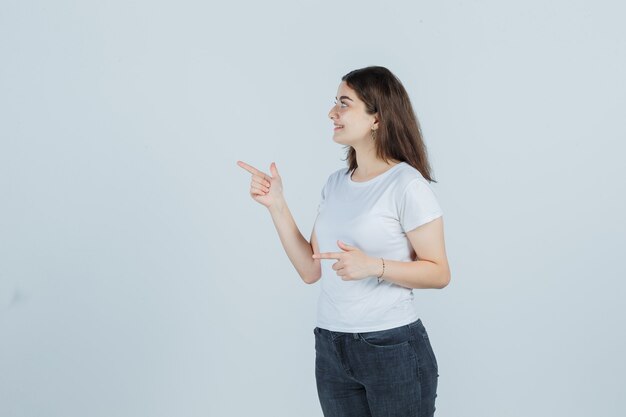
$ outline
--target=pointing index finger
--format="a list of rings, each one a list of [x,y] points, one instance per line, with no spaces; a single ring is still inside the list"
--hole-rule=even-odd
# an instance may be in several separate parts
[[[237,161],[237,164],[244,169],[250,173],[254,175],[258,175],[265,179],[267,178],[266,174],[251,166],[247,164],[242,161]]]

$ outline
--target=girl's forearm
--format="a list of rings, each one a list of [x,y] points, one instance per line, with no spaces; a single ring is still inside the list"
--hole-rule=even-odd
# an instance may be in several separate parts
[[[287,255],[304,282],[311,283],[316,281],[321,273],[321,268],[320,263],[312,259],[313,251],[310,242],[307,241],[299,230],[285,200],[283,200],[273,204],[268,208],[282,244]]]
[[[449,283],[450,277],[450,273],[449,269],[430,261],[425,260],[411,261],[413,262],[393,261],[384,259],[384,273],[382,279],[409,288],[435,288],[439,289],[443,288]],[[373,276],[379,276],[382,272],[383,268],[381,258],[373,258],[371,269]]]

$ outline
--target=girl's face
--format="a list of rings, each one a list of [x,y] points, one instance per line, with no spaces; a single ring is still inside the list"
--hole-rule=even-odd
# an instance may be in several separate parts
[[[356,144],[371,142],[372,140],[370,130],[378,128],[378,123],[375,115],[370,115],[365,112],[365,103],[358,98],[354,90],[343,81],[339,85],[335,104],[328,113],[334,124],[333,140],[341,144],[353,146]]]

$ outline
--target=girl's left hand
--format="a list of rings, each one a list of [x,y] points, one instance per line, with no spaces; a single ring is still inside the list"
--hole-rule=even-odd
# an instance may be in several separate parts
[[[368,256],[359,249],[355,247],[346,244],[338,240],[337,242],[339,247],[344,252],[330,252],[315,254],[311,255],[315,259],[334,259],[339,260],[331,266],[344,281],[351,280],[356,280],[365,278],[375,276],[373,271],[375,259]]]

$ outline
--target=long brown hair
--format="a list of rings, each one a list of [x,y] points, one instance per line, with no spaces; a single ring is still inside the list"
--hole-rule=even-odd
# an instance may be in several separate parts
[[[378,113],[379,127],[376,133],[375,145],[377,157],[387,162],[390,158],[408,163],[420,172],[428,182],[437,182],[431,175],[431,170],[419,123],[412,107],[408,94],[398,78],[387,68],[379,66],[370,66],[354,70],[343,76],[341,80],[354,90],[359,97],[365,104],[367,113],[371,115]],[[353,147],[348,146],[347,157],[349,174],[353,173],[357,166],[356,152]]]

